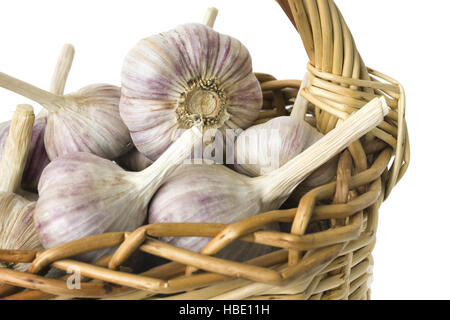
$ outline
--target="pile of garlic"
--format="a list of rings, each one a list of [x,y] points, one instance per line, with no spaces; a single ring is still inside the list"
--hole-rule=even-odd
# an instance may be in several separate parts
[[[278,209],[290,195],[311,173],[382,121],[387,106],[378,101],[359,118],[352,116],[337,129],[324,137],[304,120],[305,104],[300,95],[291,117],[281,117],[259,126],[251,126],[260,114],[263,98],[260,85],[253,72],[251,56],[243,44],[234,38],[214,31],[212,26],[216,13],[213,9],[205,20],[209,25],[187,24],[142,40],[128,53],[123,64],[121,88],[106,84],[89,85],[72,94],[63,95],[64,86],[73,56],[73,47],[64,46],[50,93],[0,72],[0,86],[31,99],[44,107],[46,111],[36,119],[33,129],[29,131],[29,147],[28,159],[19,171],[22,187],[38,193],[36,202],[29,200],[16,200],[26,209],[22,223],[15,221],[8,239],[0,236],[0,249],[39,249],[41,245],[47,249],[84,237],[107,232],[132,231],[145,224],[184,222],[233,223],[266,211]],[[242,244],[222,251],[220,256],[242,261],[271,249],[261,246]],[[199,252],[210,239],[190,237],[162,239],[180,247]],[[335,162],[331,161],[307,180],[312,187],[331,181],[335,175]],[[13,138],[9,132],[9,122],[0,126],[0,155]],[[4,226],[15,214],[8,205],[2,205],[0,200],[0,226]],[[237,162],[233,168],[224,165],[223,151],[230,152],[229,141]],[[213,149],[210,156],[219,163],[210,163],[202,153],[200,161],[186,161],[197,156],[196,150]],[[262,172],[262,167],[268,156],[278,156],[278,166]],[[83,255],[81,259],[91,261],[103,255],[104,251]],[[245,147],[242,141],[251,136],[256,136],[259,143]],[[268,131],[272,132],[269,140],[260,138]],[[237,137],[229,132],[244,132]],[[38,239],[40,243],[23,240]],[[6,191],[14,194],[18,188]],[[249,164],[250,157],[257,160]],[[356,124],[358,129],[350,134]]]

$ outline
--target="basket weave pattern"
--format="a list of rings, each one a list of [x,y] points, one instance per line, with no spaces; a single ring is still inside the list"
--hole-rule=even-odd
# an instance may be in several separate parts
[[[123,232],[104,234],[82,239],[41,252],[0,250],[0,262],[30,262],[29,271],[24,273],[0,268],[0,297],[12,299],[88,298],[117,299],[369,299],[373,261],[371,252],[375,245],[379,207],[406,171],[409,163],[409,145],[405,116],[405,99],[403,87],[392,78],[366,67],[356,48],[353,38],[340,12],[332,0],[277,0],[301,36],[310,60],[307,67],[309,82],[300,94],[309,101],[308,118],[321,132],[327,133],[354,112],[376,97],[383,96],[392,110],[381,125],[339,155],[336,181],[319,187],[302,196],[297,207],[264,213],[231,225],[213,224],[155,224],[144,226],[131,233]],[[301,81],[277,80],[271,75],[257,73],[264,95],[264,106],[257,124],[288,113],[286,106],[291,106],[300,89]],[[254,242],[276,248],[273,252],[240,264],[213,256],[234,241]],[[167,263],[134,275],[123,267],[125,261],[136,251],[167,259]],[[158,241],[161,236],[179,237],[186,236],[211,237],[210,242],[199,254]],[[60,279],[51,279],[44,276],[49,267],[65,270],[77,268],[83,276],[81,289],[68,289],[66,282],[67,276]],[[115,253],[90,264],[71,259],[78,254],[97,249],[117,246]],[[275,222],[290,223],[290,232],[267,231],[264,227]],[[311,226],[318,221],[329,223],[329,228],[311,231]]]

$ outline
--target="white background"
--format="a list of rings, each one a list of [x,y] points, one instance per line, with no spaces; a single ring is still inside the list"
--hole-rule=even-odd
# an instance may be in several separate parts
[[[448,96],[450,92],[449,80],[450,2],[440,0],[427,1],[411,0],[336,0],[353,34],[360,52],[367,65],[388,74],[403,83],[407,94],[407,115],[412,151],[412,161],[409,171],[381,208],[377,247],[374,252],[375,263],[372,299],[450,299],[449,258],[448,247],[450,230],[448,148],[450,108]],[[270,73],[280,79],[302,79],[307,61],[299,36],[274,0],[251,0],[139,1],[135,0],[57,1],[1,0],[0,5],[0,28],[1,32],[0,71],[4,72],[43,88],[48,88],[53,69],[60,49],[64,43],[72,43],[76,49],[75,61],[67,84],[67,92],[73,91],[88,84],[103,82],[120,85],[120,71],[124,56],[137,41],[152,34],[168,30],[179,24],[187,22],[201,22],[207,7],[214,6],[221,10],[214,29],[238,38],[247,46],[252,55],[255,71]],[[1,89],[0,121],[7,121],[11,116],[16,104],[28,101]],[[34,103],[36,114],[40,107]]]

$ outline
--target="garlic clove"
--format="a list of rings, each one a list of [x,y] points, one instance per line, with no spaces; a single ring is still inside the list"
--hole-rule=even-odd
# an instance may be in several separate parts
[[[210,128],[219,129],[224,133],[226,129],[239,127],[246,128],[258,117],[262,104],[262,93],[259,83],[253,73],[251,58],[247,49],[237,40],[229,36],[221,34],[206,26],[199,24],[184,24],[173,30],[149,37],[140,41],[126,56],[122,70],[122,95],[120,103],[121,116],[131,132],[132,139],[138,150],[154,161],[172,144],[170,138],[177,129],[191,127],[197,119],[204,120],[206,130]]]
[[[144,223],[149,201],[166,177],[182,162],[190,155],[192,148],[202,143],[202,135],[197,127],[193,127],[182,134],[177,140],[152,166],[141,172],[127,172],[115,163],[89,153],[73,153],[62,156],[53,161],[45,168],[38,186],[40,196],[35,209],[34,219],[40,239],[45,248],[49,248],[81,238],[101,233],[120,231],[133,231]],[[83,255],[83,259],[92,260],[109,251],[106,250]]]

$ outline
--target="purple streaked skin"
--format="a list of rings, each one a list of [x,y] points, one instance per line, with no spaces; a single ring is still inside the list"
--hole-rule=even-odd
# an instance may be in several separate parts
[[[73,94],[66,95],[66,105],[62,106],[56,111],[49,112],[47,119],[47,124],[44,137],[46,150],[50,159],[53,160],[60,156],[75,152],[88,152],[107,159],[114,159],[128,152],[132,147],[131,138],[128,130],[121,119],[118,106],[120,98],[120,88],[111,85],[103,84],[86,86]]]
[[[182,126],[176,112],[180,98],[186,93],[193,81],[204,80],[218,80],[220,90],[224,91],[227,97],[226,113],[217,125],[223,133],[228,129],[247,128],[258,117],[262,104],[262,92],[258,81],[252,71],[252,61],[247,49],[236,39],[216,32],[211,28],[198,24],[185,24],[173,30],[155,35],[140,41],[127,55],[122,70],[122,94],[120,104],[120,113],[131,134],[132,139],[138,150],[152,160],[156,160],[173,142],[174,132]]]
[[[35,121],[32,133],[28,157],[24,171],[22,181],[22,188],[31,191],[36,191],[40,177],[44,169],[50,162],[44,144],[44,134],[47,121],[45,117],[38,117]],[[5,122],[0,125],[0,159],[1,159],[9,134],[10,122]]]
[[[16,194],[7,192],[0,192],[0,248],[8,250],[42,250],[42,247],[39,241],[33,219],[33,215],[35,206],[35,202],[31,202]],[[28,264],[22,263],[12,264],[13,269],[22,271],[22,272],[26,271]],[[2,263],[0,260],[0,267],[2,267]]]
[[[65,243],[92,235],[108,232],[123,231],[132,231],[142,225],[145,220],[147,205],[136,200],[139,195],[138,190],[132,191],[136,184],[127,179],[127,173],[115,163],[88,153],[73,153],[60,157],[49,164],[44,171],[39,182],[39,192],[40,196],[37,202],[34,217],[37,232],[43,246],[49,248]],[[103,251],[83,255],[82,259],[90,261],[106,253],[104,249]]]
[[[198,165],[186,164],[175,171],[165,182],[153,197],[150,203],[148,213],[148,223],[219,223],[228,224],[240,221],[259,213],[261,206],[258,193],[249,185],[249,181],[241,179],[237,173],[222,166],[216,165]],[[237,242],[223,250],[218,256],[237,261],[243,261],[271,251],[270,247],[241,242]],[[197,252],[209,242],[210,238],[190,237],[165,237],[161,239],[176,246]],[[219,168],[228,174],[221,174],[215,169]]]
[[[34,219],[39,237],[46,249],[50,248],[79,239],[98,234],[113,232],[133,231],[144,223],[147,213],[147,208],[151,198],[167,176],[189,156],[191,149],[199,146],[202,142],[202,135],[198,127],[185,131],[182,135],[162,157],[148,168],[140,172],[127,172],[114,162],[86,152],[68,154],[55,159],[45,168],[38,185],[39,196],[34,215]],[[83,255],[83,259],[93,260],[106,251],[96,252],[87,255]]]
[[[263,124],[251,127],[238,136],[236,143],[236,151],[234,168],[239,172],[252,177],[256,177],[272,171],[282,166],[308,148],[321,138],[323,135],[307,123],[288,116],[273,119]],[[311,174],[306,180],[302,182],[301,188],[305,189],[306,186],[312,188],[330,182],[334,177],[336,173],[337,163],[337,159],[334,158]],[[240,146],[247,138],[251,139],[252,134],[256,136],[258,143],[247,147]],[[249,159],[255,159],[257,163],[250,163]],[[256,157],[251,158],[251,154],[256,154]]]

